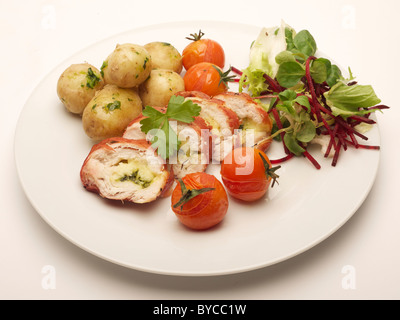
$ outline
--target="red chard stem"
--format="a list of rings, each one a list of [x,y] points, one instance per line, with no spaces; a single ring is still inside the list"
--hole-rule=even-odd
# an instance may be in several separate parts
[[[240,76],[244,73],[243,72],[236,68],[232,66],[231,65],[231,69],[232,71]]]
[[[272,111],[274,118],[276,122],[277,126],[279,130],[283,129],[283,126],[280,120],[279,114],[276,108],[273,108]],[[284,139],[284,132],[282,132],[280,133],[282,141],[284,148],[284,150],[286,154],[290,154],[289,150],[288,149],[285,144]]]
[[[377,122],[373,121],[375,120],[369,119],[365,117],[354,115],[352,116],[350,116],[349,119],[355,120],[357,122],[356,125],[360,123],[360,122],[364,122],[370,124],[374,124]]]
[[[265,74],[263,76],[266,81],[273,91],[274,92],[280,92],[284,91],[284,87],[283,89],[274,79],[272,79],[269,75]]]
[[[389,109],[389,107],[385,105],[379,105],[372,107],[368,108],[368,110],[373,110],[377,109],[381,110],[385,109]]]
[[[274,160],[270,160],[271,164],[278,164],[286,161],[294,157],[294,154],[291,153],[286,156],[282,158]]]
[[[312,157],[310,153],[307,150],[303,152],[303,155],[310,160],[310,161],[316,168],[317,169],[319,170],[321,167],[319,163],[315,160],[316,159]]]

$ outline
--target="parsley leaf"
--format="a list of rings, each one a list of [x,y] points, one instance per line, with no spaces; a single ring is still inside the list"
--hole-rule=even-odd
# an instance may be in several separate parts
[[[158,155],[162,157],[165,160],[175,154],[180,145],[176,131],[172,127],[169,120],[174,120],[189,123],[193,122],[195,117],[199,115],[201,110],[201,107],[189,100],[185,101],[184,97],[180,96],[171,96],[167,109],[165,114],[150,106],[146,106],[142,113],[147,118],[140,120],[141,127],[141,131],[150,135],[150,140],[154,149],[157,150]]]
[[[160,129],[157,130],[151,129],[155,131],[155,135],[151,139],[152,147],[157,151],[158,155],[164,159],[166,159],[173,155],[180,145],[176,133],[173,129],[168,121],[164,121]]]
[[[172,96],[169,102],[166,114],[168,118],[187,123],[190,123],[194,121],[194,116],[199,116],[201,109],[201,107],[194,103],[190,100],[185,101],[184,97],[180,96]]]
[[[150,106],[146,106],[146,107],[142,112],[143,116],[148,117],[140,121],[141,125],[141,131],[147,134],[150,130],[155,129],[159,129],[163,124],[166,120],[166,115]]]

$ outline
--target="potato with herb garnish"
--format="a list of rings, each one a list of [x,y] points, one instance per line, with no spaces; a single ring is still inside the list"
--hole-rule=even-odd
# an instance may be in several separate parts
[[[103,63],[101,70],[106,83],[109,84],[114,84],[122,88],[132,88],[138,86],[147,79],[152,68],[152,64],[150,55],[144,47],[136,44],[124,43],[126,44],[118,44],[115,49],[107,58]]]
[[[102,89],[104,86],[104,82],[99,70],[90,64],[88,63],[81,63],[79,64],[73,64],[66,69],[61,75],[57,84],[57,94],[66,109],[72,113],[81,115],[83,112],[87,104],[93,97],[96,91]]]
[[[150,106],[162,107],[167,106],[170,99],[174,94],[180,91],[184,91],[185,87],[183,79],[179,74],[173,71],[164,69],[153,69],[150,74],[149,78],[145,82],[139,86],[139,94],[143,104],[145,106],[149,105]]]
[[[86,134],[93,140],[102,140],[107,138],[121,136],[128,124],[142,112],[142,103],[136,89],[131,89],[121,88],[115,85],[106,84],[104,88],[96,93],[96,94],[87,105],[83,113],[82,118],[83,127]]]
[[[166,69],[171,70],[179,74],[180,74],[183,68],[182,63],[182,59],[181,55],[177,49],[169,43],[163,42],[159,42],[151,42],[143,46],[150,54],[152,62],[153,69]]]

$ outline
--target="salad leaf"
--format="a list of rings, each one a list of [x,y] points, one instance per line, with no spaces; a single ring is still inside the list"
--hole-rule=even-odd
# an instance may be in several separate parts
[[[296,91],[288,89],[284,91],[280,93],[279,93],[278,97],[281,102],[282,102],[284,106],[293,106],[295,102],[301,105],[302,106],[306,107],[308,112],[310,111],[311,107],[308,99],[307,96],[303,95],[297,95]]]
[[[305,76],[305,70],[303,66],[299,63],[295,61],[289,61],[281,64],[278,71],[276,78],[279,83],[282,87],[289,88],[294,87],[301,79],[301,78]]]
[[[280,104],[277,104],[276,106],[277,110],[282,111],[286,113],[292,117],[296,117],[296,111],[291,101],[284,101]]]
[[[311,108],[309,101],[307,97],[303,95],[299,96],[294,100],[297,102],[297,103],[307,108],[307,111],[310,112]]]
[[[284,63],[289,62],[296,62],[305,69],[305,63],[308,57],[316,55],[317,47],[315,40],[308,30],[303,30],[296,34],[292,31],[286,28],[285,35],[286,35],[287,49],[279,53],[276,57],[276,61],[280,66],[277,73],[277,79],[280,85],[287,88],[295,85],[296,80],[300,81],[302,77],[299,75],[300,68],[292,64],[290,67]],[[329,86],[333,86],[341,77],[340,69],[336,65],[332,65],[328,59],[324,58],[319,58],[314,60],[310,69],[311,76],[316,83],[323,83],[326,81]]]
[[[327,70],[327,77],[326,81],[329,86],[332,87],[336,84],[338,80],[342,78],[342,74],[341,71],[337,65],[330,65],[332,66],[328,69]]]
[[[239,91],[242,91],[244,86],[248,86],[248,90],[252,93],[253,96],[257,96],[268,88],[268,85],[264,83],[263,75],[266,74],[272,78],[275,78],[279,68],[279,64],[275,60],[276,56],[281,52],[286,50],[287,45],[286,38],[286,28],[291,29],[283,20],[280,27],[264,28],[261,31],[258,37],[251,46],[249,58],[249,65],[243,72],[239,86]]]
[[[294,154],[298,156],[305,152],[305,149],[300,146],[296,140],[296,139],[293,134],[293,133],[288,132],[284,135],[284,139],[283,139],[285,144],[289,150],[290,151]]]
[[[310,119],[309,113],[301,112],[301,119],[299,128],[297,129],[296,136],[295,136],[297,140],[301,142],[306,143],[310,142],[316,135],[316,128],[314,124]]]
[[[292,52],[285,50],[278,54],[275,58],[276,63],[281,64],[285,62],[295,62],[296,60]]]
[[[271,135],[272,139],[283,142],[286,156],[276,161],[285,161],[295,155],[305,155],[318,170],[320,166],[307,150],[307,146],[317,135],[326,135],[329,140],[329,145],[323,156],[327,157],[333,154],[332,166],[336,166],[341,148],[345,150],[350,145],[367,149],[379,149],[379,146],[364,145],[357,142],[355,136],[367,140],[366,136],[359,132],[357,128],[367,128],[376,122],[365,116],[374,111],[390,108],[384,105],[377,105],[381,102],[370,85],[358,85],[349,67],[349,78],[345,80],[339,67],[326,58],[317,57],[317,46],[315,40],[308,30],[303,30],[297,33],[282,21],[282,26],[268,29],[264,28],[252,47],[250,63],[243,73],[239,83],[239,91],[248,86],[250,95],[259,99],[269,99],[267,104],[259,103],[274,116]]]
[[[281,111],[281,115],[287,119],[291,125],[285,128],[286,133],[284,139],[285,143],[291,152],[297,154],[304,150],[299,144],[299,142],[308,143],[316,136],[316,125],[311,121],[309,112],[311,108],[307,96],[303,95],[297,96],[297,93],[293,90],[288,89],[278,94],[279,102],[276,106],[277,110]],[[298,107],[295,103],[299,104],[306,107],[307,111]],[[290,135],[287,138],[286,135]]]
[[[310,33],[310,32],[306,30],[302,30],[294,36],[293,41],[294,45],[296,49],[307,57],[312,56],[314,55],[317,49],[317,46],[315,41],[313,37]]]
[[[297,95],[295,91],[291,90],[286,90],[282,92],[278,94],[278,96],[281,101],[291,101],[296,99],[297,97]]]
[[[312,79],[317,83],[322,83],[326,81],[327,77],[327,66],[326,68],[327,63],[318,59],[317,59],[315,60],[314,60],[310,68],[310,71]]]
[[[250,67],[246,68],[248,69],[243,70],[243,73],[239,81],[239,91],[241,92],[245,86],[247,86],[249,91],[251,92],[253,96],[259,96],[263,91],[267,90],[268,86],[265,82],[264,73],[264,71],[260,70],[253,70],[252,72]]]
[[[376,95],[371,85],[358,85],[358,84],[349,86],[342,82],[339,82],[328,91],[323,94],[329,107],[331,107],[333,114],[336,116],[340,115],[345,118],[352,115],[361,115],[375,111],[377,109],[369,110],[364,109],[380,104],[381,100]]]
[[[274,78],[276,74],[279,67],[275,61],[275,58],[277,54],[286,49],[286,42],[285,38],[284,29],[279,28],[278,32],[274,32],[278,29],[275,27],[271,28],[263,28],[260,33],[258,37],[254,43],[250,51],[250,67],[256,70],[262,70],[271,77]]]
[[[320,62],[324,64],[326,69],[326,78],[325,80],[330,87],[333,87],[337,82],[339,80],[343,77],[341,71],[337,65],[333,65],[330,60],[329,60],[325,58],[319,58],[314,61],[314,64],[316,61]]]
[[[293,39],[296,33],[295,30],[287,26],[285,28],[285,38],[287,45],[287,50],[292,51],[295,47]]]

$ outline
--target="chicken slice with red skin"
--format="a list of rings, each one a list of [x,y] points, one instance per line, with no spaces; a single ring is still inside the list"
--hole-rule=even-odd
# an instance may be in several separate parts
[[[185,92],[178,92],[177,95],[181,95],[185,97],[186,100],[190,100],[201,107],[200,115],[211,128],[212,142],[212,146],[211,150],[212,154],[212,161],[218,163],[222,161],[228,153],[232,150],[236,143],[237,138],[235,130],[239,129],[240,123],[239,117],[237,115],[234,111],[227,107],[224,101],[211,98],[207,95],[203,93],[195,91],[187,91]]]
[[[157,155],[146,140],[131,140],[119,137],[107,139],[93,146],[90,152],[84,162],[80,172],[81,181],[86,190],[97,193],[102,197],[107,199],[116,200],[127,201],[135,203],[148,203],[162,196],[169,191],[173,183],[173,175],[168,169],[162,158]]]
[[[204,93],[200,91],[181,91],[179,92],[178,92],[174,95],[178,95],[181,96],[185,98],[196,98],[207,99],[211,99],[211,97],[205,93]]]
[[[178,121],[171,120],[170,125],[177,134],[178,138],[181,143],[180,148],[175,156],[173,156],[168,159],[168,163],[176,178],[182,178],[187,174],[197,172],[204,172],[207,168],[210,161],[210,149],[211,137],[209,133],[211,129],[201,117],[194,117],[194,121],[191,123],[185,123]],[[129,139],[148,139],[147,135],[141,131],[141,127],[140,120],[147,118],[141,114],[140,116],[132,121],[125,130],[123,137]],[[165,112],[166,108],[161,108],[160,111]]]
[[[241,127],[243,133],[241,139],[241,144],[251,143],[253,145],[247,145],[250,147],[256,146],[260,149],[265,150],[269,147],[271,140],[266,138],[270,136],[272,128],[272,122],[267,112],[255,101],[246,93],[224,92],[213,97],[215,98],[224,101],[227,107],[234,111],[241,121]]]

